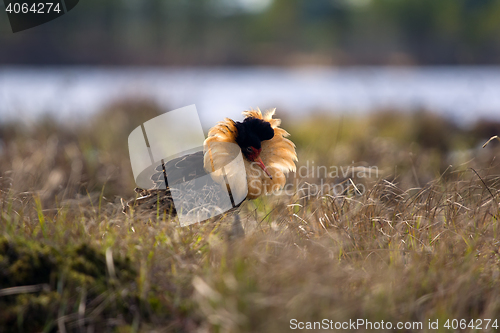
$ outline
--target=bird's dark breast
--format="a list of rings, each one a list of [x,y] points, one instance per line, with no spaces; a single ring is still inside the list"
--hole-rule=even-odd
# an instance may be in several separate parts
[[[261,149],[261,142],[265,140],[271,140],[274,136],[274,131],[270,124],[262,119],[252,118],[247,118],[242,122],[235,122],[235,126],[238,132],[236,136],[235,140],[245,154],[245,148],[249,147],[253,147],[257,149]]]

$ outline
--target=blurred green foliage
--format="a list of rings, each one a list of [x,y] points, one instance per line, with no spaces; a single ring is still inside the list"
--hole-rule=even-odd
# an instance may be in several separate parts
[[[132,302],[138,308],[140,300],[134,281],[136,273],[131,267],[129,258],[115,258],[113,264],[116,268],[117,276],[111,281],[106,266],[106,256],[87,244],[71,244],[57,248],[39,241],[18,237],[12,240],[0,235],[0,283],[3,293],[0,298],[0,306],[3,310],[0,315],[0,326],[7,332],[37,331],[54,332],[58,323],[51,318],[72,312],[86,303],[87,298],[94,299],[101,294],[102,300],[111,295],[112,302],[108,304],[102,301],[103,309],[99,309],[97,318],[119,313],[124,313],[132,322],[134,307],[125,307],[121,304]],[[40,287],[35,293],[28,288]]]
[[[267,1],[179,0],[110,0],[106,1],[86,0],[66,15],[47,24],[13,35],[6,19],[0,20],[0,44],[3,50],[0,54],[0,63],[69,64],[200,65],[250,65],[255,64],[276,65],[320,64],[354,65],[363,64],[497,64],[500,58],[500,2],[492,0],[274,0]]]

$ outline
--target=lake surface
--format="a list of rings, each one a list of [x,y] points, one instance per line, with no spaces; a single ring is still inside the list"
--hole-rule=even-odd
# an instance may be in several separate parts
[[[33,119],[48,112],[63,120],[90,115],[112,101],[126,97],[148,98],[154,100],[167,111],[192,104],[196,104],[204,128],[210,127],[225,116],[241,120],[241,111],[253,107],[264,109],[275,107],[293,117],[302,117],[313,111],[337,113],[364,113],[385,108],[393,108],[408,111],[424,108],[446,116],[460,123],[466,124],[481,118],[500,120],[500,67],[439,67],[393,68],[389,67],[329,68],[306,68],[296,69],[267,67],[247,68],[190,68],[184,69],[166,68],[48,67],[0,67],[0,120],[16,118]]]

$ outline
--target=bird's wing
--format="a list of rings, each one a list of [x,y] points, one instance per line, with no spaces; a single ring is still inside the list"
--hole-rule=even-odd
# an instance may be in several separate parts
[[[151,177],[151,189],[146,189],[136,188],[135,191],[140,196],[127,202],[122,202],[123,206],[123,210],[126,214],[131,206],[135,209],[148,210],[156,211],[159,205],[161,211],[166,211],[170,214],[175,215],[176,213],[170,187],[171,186],[182,184],[201,177],[207,174],[203,166],[204,160],[202,151],[176,158],[171,160],[166,163],[161,163],[154,169],[155,171]],[[206,179],[202,178],[196,182],[196,186],[201,187],[206,184],[200,184]]]
[[[174,202],[171,193],[169,189],[164,190],[152,189],[146,189],[135,188],[135,190],[140,196],[136,198],[128,201],[127,202],[122,199],[121,201],[123,209],[122,212],[129,215],[130,208],[132,208],[139,213],[149,212],[154,213],[161,212],[161,213],[165,212],[170,215],[175,216],[176,212]]]
[[[190,154],[171,160],[166,163],[159,164],[155,169],[156,172],[150,177],[154,185],[154,189],[166,189],[169,185],[176,185],[198,178],[207,174],[204,168],[203,152],[201,151]]]

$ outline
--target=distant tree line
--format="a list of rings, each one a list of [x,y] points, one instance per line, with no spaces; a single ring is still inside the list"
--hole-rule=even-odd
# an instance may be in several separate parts
[[[490,0],[269,0],[269,5],[258,11],[235,5],[239,1],[217,0],[82,0],[75,9],[58,19],[41,26],[15,34],[11,33],[6,14],[0,13],[0,64],[78,64],[111,65],[283,65],[309,64],[339,65],[380,64],[498,64],[500,60],[500,1]]]

